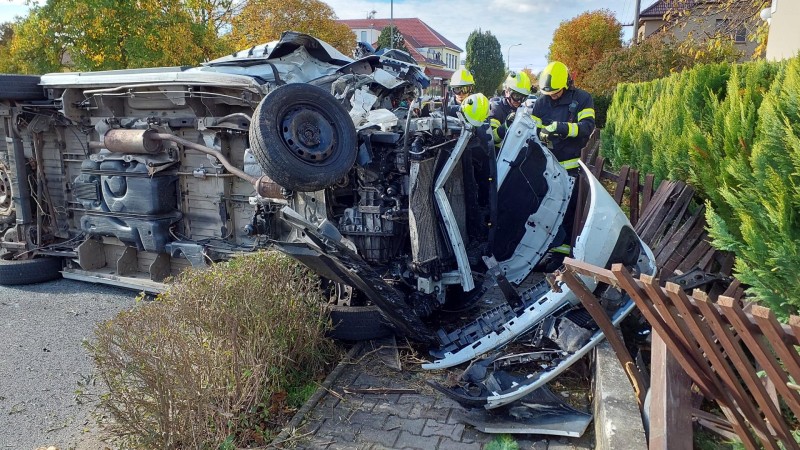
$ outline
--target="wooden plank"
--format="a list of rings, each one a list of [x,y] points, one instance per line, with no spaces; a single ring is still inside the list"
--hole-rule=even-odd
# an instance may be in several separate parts
[[[661,273],[672,274],[684,260],[686,257],[697,244],[698,240],[702,240],[705,234],[705,224],[701,221],[697,221],[695,225],[689,232],[682,242],[678,246],[667,261],[663,265]]]
[[[674,356],[670,353],[664,340],[659,333],[652,333],[651,354],[651,368],[649,448],[656,449],[681,449],[689,450],[693,448],[693,434],[688,431],[692,429],[691,400],[691,379]]]
[[[659,242],[662,238],[666,230],[672,225],[675,220],[679,221],[686,209],[694,194],[694,189],[684,183],[680,182],[683,186],[671,207],[661,221],[651,239],[651,242]]]
[[[642,219],[635,230],[642,240],[649,245],[653,243],[649,239],[649,233],[651,228],[655,229],[666,214],[668,210],[664,206],[668,201],[672,193],[672,189],[676,186],[674,182],[666,181],[661,184],[651,200],[647,208],[642,215]]]
[[[614,200],[617,205],[621,205],[625,190],[627,184],[630,167],[624,164],[620,169],[618,177],[617,182],[613,196]]]
[[[719,297],[717,303],[723,315],[736,331],[753,356],[773,381],[788,407],[792,410],[796,417],[800,417],[800,394],[788,387],[788,377],[764,343],[750,332],[745,323],[748,319],[735,300],[728,297]]]
[[[589,289],[569,269],[559,276],[578,298],[602,331],[615,352],[634,389],[640,411],[643,407],[647,389],[646,382],[637,368],[619,332],[611,321],[603,307]]]
[[[701,318],[692,313],[689,300],[681,286],[675,283],[667,283],[665,289],[674,306],[681,315],[684,322],[697,341],[718,375],[722,380],[729,394],[731,394],[743,415],[753,428],[766,448],[777,450],[781,447],[775,441],[760,414],[753,404],[745,388],[739,381],[736,373],[718,348],[713,344],[716,340],[706,325],[713,318],[707,317]]]
[[[712,305],[708,298],[704,296],[699,292],[695,292],[693,297],[701,312],[714,333],[716,339],[720,342],[737,371],[744,381],[760,408],[787,448],[799,449],[792,436],[790,430],[781,414],[780,410],[772,400],[770,395],[758,376],[748,357],[740,346],[739,341],[730,330],[717,310]]]
[[[740,280],[739,280],[735,278],[734,279],[722,295],[722,296],[733,297],[734,297],[734,294],[741,284]]]
[[[714,261],[714,256],[717,251],[714,247],[710,247],[708,251],[701,257],[696,266],[707,272],[711,271],[712,264]]]
[[[659,229],[665,222],[668,215],[677,212],[672,209],[674,205],[673,200],[673,196],[675,192],[682,192],[683,182],[675,182],[669,192],[664,194],[664,198],[659,202],[654,201],[650,204],[655,208],[652,215],[653,219],[648,223],[646,228],[641,232],[640,237],[649,245],[653,246],[657,244],[660,237],[657,233]],[[668,208],[666,205],[670,205]]]
[[[735,256],[732,252],[724,251],[718,251],[717,256],[720,266],[719,272],[727,276],[732,275],[732,272],[735,261]]]
[[[756,322],[772,347],[775,353],[781,360],[783,367],[796,382],[800,379],[800,354],[793,348],[789,348],[784,344],[785,338],[782,327],[777,320],[773,312],[769,309],[759,305],[755,305],[752,309],[751,313]]]
[[[700,241],[695,247],[681,262],[676,269],[686,272],[696,267],[700,259],[711,247],[710,243],[707,240],[707,232],[704,232]]]
[[[704,214],[705,206],[703,205],[691,216],[683,224],[669,239],[666,243],[659,246],[656,256],[656,261],[659,266],[663,265],[672,255],[687,237],[691,231],[699,227],[702,229],[698,233],[698,237],[705,225],[698,225],[701,216]]]
[[[598,156],[596,160],[595,164],[592,168],[592,173],[599,181],[601,178],[601,174],[603,173],[603,169],[605,164],[605,158],[601,156]]]
[[[651,325],[654,331],[661,334],[669,350],[675,357],[700,389],[704,396],[716,399],[721,409],[731,423],[736,433],[743,435],[743,441],[748,449],[755,449],[756,445],[749,434],[742,425],[744,420],[735,408],[730,407],[717,378],[709,375],[708,366],[698,359],[703,357],[699,353],[696,346],[692,347],[683,344],[682,340],[692,338],[671,331],[670,326],[664,321],[668,318],[674,322],[670,314],[663,316],[655,310],[653,299],[649,297],[650,289],[656,289],[663,294],[655,278],[649,277],[649,284],[643,275],[642,280],[638,282],[634,280],[629,271],[621,264],[613,264],[612,272],[620,285],[636,303],[642,313]]]
[[[639,171],[633,168],[630,173],[630,186],[629,209],[630,221],[634,228],[639,219],[640,192]]]
[[[641,205],[642,211],[645,211],[653,195],[654,183],[654,174],[646,174],[643,188],[642,203]]]
[[[794,332],[794,340],[793,345],[800,345],[800,317],[793,315],[789,319],[789,325]]]
[[[668,226],[663,231],[657,230],[656,235],[661,235],[659,247],[664,246],[663,242],[669,242],[672,237],[681,227],[685,221],[684,218],[693,197],[690,197],[684,201],[682,200],[676,200],[674,207],[679,205],[678,202],[683,202],[682,206],[680,206],[680,209],[668,225],[665,221],[664,225]]]

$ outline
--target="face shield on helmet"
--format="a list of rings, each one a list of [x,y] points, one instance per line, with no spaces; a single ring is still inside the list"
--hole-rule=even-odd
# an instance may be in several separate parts
[[[565,64],[558,61],[554,61],[549,64],[542,72],[539,79],[540,90],[547,95],[551,95],[556,93],[563,89],[567,88],[569,84],[569,71]]]
[[[525,100],[531,91],[531,82],[529,76],[524,72],[511,72],[503,85],[506,91],[506,96],[518,104]]]
[[[489,100],[484,94],[480,93],[469,95],[461,104],[461,110],[466,120],[473,126],[479,126],[485,122],[489,115]]]
[[[473,75],[467,70],[463,68],[455,71],[450,80],[450,86],[454,94],[459,97],[464,97],[474,92],[474,88],[475,84]]]

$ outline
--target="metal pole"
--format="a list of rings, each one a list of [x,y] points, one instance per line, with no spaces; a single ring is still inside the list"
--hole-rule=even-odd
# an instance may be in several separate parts
[[[523,45],[520,43],[516,43],[518,44],[513,44],[508,47],[507,54],[507,71],[511,70],[510,69],[510,51],[512,47]]]
[[[391,0],[390,5],[390,49],[394,49],[394,35],[395,31],[393,19],[393,0]]]
[[[638,43],[638,31],[639,27],[640,9],[641,0],[636,0],[635,5],[635,11],[633,23],[633,35],[632,39],[634,44]]]

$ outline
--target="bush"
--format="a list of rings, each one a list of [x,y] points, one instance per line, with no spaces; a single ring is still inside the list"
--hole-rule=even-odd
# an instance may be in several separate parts
[[[286,403],[287,393],[301,389],[318,374],[334,353],[333,344],[324,337],[327,321],[322,309],[317,277],[293,261],[275,252],[245,255],[202,271],[187,271],[153,302],[123,313],[98,327],[89,350],[110,393],[100,401],[114,419],[109,430],[132,448],[213,448],[265,443]]]
[[[754,62],[738,65],[719,64],[702,66],[647,83],[622,84],[614,95],[603,134],[601,152],[617,166],[628,164],[655,174],[657,179],[669,178],[689,181],[708,202],[707,219],[714,247],[736,253],[735,275],[750,287],[748,292],[784,317],[800,310],[800,280],[796,275],[800,267],[797,243],[800,239],[800,217],[796,212],[800,206],[800,93],[800,56],[784,62]]]

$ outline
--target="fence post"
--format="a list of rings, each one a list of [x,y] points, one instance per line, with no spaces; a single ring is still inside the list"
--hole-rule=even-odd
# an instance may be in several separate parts
[[[691,380],[674,357],[668,352],[666,344],[658,333],[653,332],[651,347],[651,374],[649,412],[649,449],[664,449],[691,450],[693,446],[692,419],[691,414]]]

